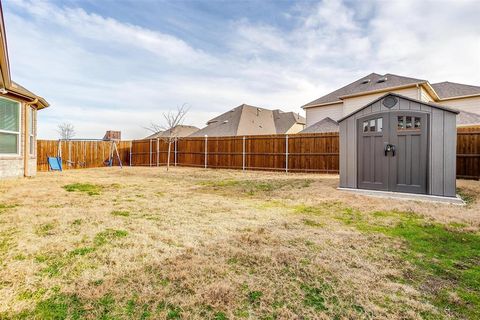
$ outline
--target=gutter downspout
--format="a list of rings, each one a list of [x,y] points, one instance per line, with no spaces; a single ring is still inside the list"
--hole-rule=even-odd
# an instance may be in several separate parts
[[[31,122],[29,118],[28,119],[29,115],[28,108],[37,103],[38,103],[38,98],[35,98],[33,101],[24,103],[24,151],[24,176],[27,177],[29,176],[29,157],[30,159],[29,142],[30,144],[29,137],[28,126]],[[33,129],[35,128],[31,128],[32,132],[34,132]],[[36,146],[35,145],[34,148],[34,152],[36,148]],[[33,112],[32,115],[33,117]],[[34,138],[35,140],[35,135]]]

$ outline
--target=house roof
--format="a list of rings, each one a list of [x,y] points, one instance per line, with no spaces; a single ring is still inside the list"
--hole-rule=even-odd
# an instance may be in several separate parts
[[[462,111],[458,114],[456,121],[457,125],[457,126],[476,125],[480,124],[480,114],[470,112]]]
[[[280,110],[276,109],[278,110],[273,110],[273,115],[276,131],[276,133],[281,134],[288,132],[289,129],[294,125],[298,123],[299,124],[305,125],[306,123],[306,119],[298,114],[299,113],[289,112],[284,112]]]
[[[306,104],[302,108],[325,104],[342,102],[341,98],[347,96],[368,92],[382,90],[391,88],[428,82],[425,80],[390,74],[381,75],[376,73],[371,73],[343,87]]]
[[[284,112],[280,110],[272,110],[243,104],[212,119],[207,122],[207,126],[190,135],[191,137],[216,136],[229,136],[252,135],[264,135],[280,133],[285,133],[296,123],[305,124],[305,119],[292,112]]]
[[[334,120],[328,117],[326,117],[319,121],[304,129],[303,131],[299,132],[300,133],[318,133],[335,132],[339,132],[339,123]]]
[[[38,109],[42,109],[48,107],[49,103],[43,98],[33,93],[17,83],[13,82],[11,79],[8,52],[7,43],[4,20],[3,13],[3,9],[0,1],[0,70],[0,86],[6,90],[11,94],[31,101]]]
[[[374,100],[362,107],[349,114],[338,120],[338,124],[339,123],[357,113],[361,111],[371,105],[383,99],[388,96],[393,96],[414,102],[425,105],[435,108],[454,113],[458,115],[460,113],[458,110],[438,104],[429,102],[427,102],[415,99],[395,93],[389,92]]]
[[[451,82],[446,81],[438,83],[430,84],[440,98],[441,99],[447,99],[457,97],[475,95],[480,95],[480,86],[467,85]]]
[[[169,137],[170,136],[170,132],[172,132],[172,136],[179,137],[186,137],[199,130],[200,129],[194,126],[184,125],[178,125],[173,128],[168,130],[158,132],[148,136],[143,139],[154,139],[158,138]]]

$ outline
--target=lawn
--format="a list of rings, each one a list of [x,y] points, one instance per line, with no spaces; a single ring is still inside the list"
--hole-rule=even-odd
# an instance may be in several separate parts
[[[479,319],[480,312],[480,182],[458,180],[459,192],[469,201],[467,206],[373,198],[336,190],[339,176],[177,168],[166,172],[164,168],[101,168],[52,173],[39,173],[36,178],[0,181],[0,319],[323,319]]]

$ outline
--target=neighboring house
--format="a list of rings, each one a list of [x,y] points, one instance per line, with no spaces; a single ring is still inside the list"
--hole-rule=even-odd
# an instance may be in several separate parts
[[[119,131],[107,130],[103,138],[104,141],[120,141],[121,139],[121,131]]]
[[[305,128],[306,123],[306,119],[297,113],[291,112],[285,112],[278,110],[273,110],[273,114],[276,131],[277,134],[292,134],[297,133],[301,131]]]
[[[296,133],[302,130],[305,124],[306,119],[292,112],[285,112],[278,110],[271,110],[243,104],[212,119],[207,122],[207,126],[192,134],[191,137],[198,137],[211,136],[211,137],[224,136],[262,135],[292,133]]]
[[[168,130],[167,130],[155,133],[144,138],[144,139],[148,139],[165,138],[172,136],[175,137],[186,137],[196,132],[201,129],[194,126],[184,125],[178,125],[173,128]],[[172,132],[172,134],[169,133]]]
[[[328,117],[325,118],[313,124],[305,129],[298,133],[318,133],[335,132],[339,132],[339,126],[338,122]]]
[[[390,74],[383,75],[372,73],[343,87],[302,106],[306,112],[307,126],[308,127],[327,117],[336,121],[366,105],[370,102],[389,92],[395,93],[425,102],[432,102],[457,109],[461,112],[467,112],[476,114],[480,114],[480,87],[450,82],[430,83],[426,80],[406,77]],[[461,114],[458,119],[462,119]]]
[[[11,80],[8,53],[3,14],[3,10],[0,2],[0,116],[0,178],[7,177],[11,177],[32,176],[36,174],[36,164],[37,160],[36,149],[37,121],[37,111],[49,106],[48,102],[43,98],[38,96]]]

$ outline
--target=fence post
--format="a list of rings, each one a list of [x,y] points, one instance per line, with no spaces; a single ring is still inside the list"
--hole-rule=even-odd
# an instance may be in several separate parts
[[[132,164],[132,147],[133,141],[130,141],[129,156],[129,165],[131,168]]]
[[[289,153],[289,149],[288,151],[289,143],[288,144],[289,140],[288,134],[285,136],[286,140],[285,138],[286,144],[286,154],[285,152],[286,159],[285,172],[288,173],[288,169]]]
[[[174,166],[177,166],[177,139],[178,141],[177,137],[174,141]]]
[[[157,168],[159,165],[159,158],[160,152],[159,147],[160,149],[159,144],[159,139],[158,137],[156,142],[157,148],[157,157],[156,155],[157,159]]]
[[[208,137],[209,136],[205,135],[205,151],[204,164],[204,168],[207,168],[207,151]]]
[[[152,164],[152,141],[150,138],[149,143],[149,165],[151,168]]]
[[[246,167],[246,138],[247,137],[243,136],[242,154],[242,170],[245,171]]]

